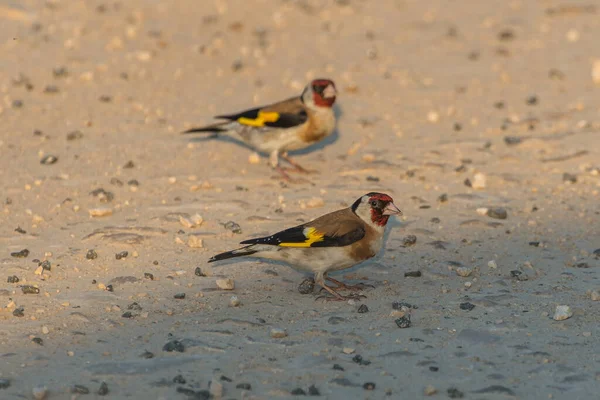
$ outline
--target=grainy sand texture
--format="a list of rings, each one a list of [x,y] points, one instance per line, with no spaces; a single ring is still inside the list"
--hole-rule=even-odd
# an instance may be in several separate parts
[[[468,0],[0,0],[0,399],[273,399],[304,395],[330,399],[593,399],[600,391],[600,2],[596,0],[490,1]],[[206,264],[211,255],[234,248],[244,239],[272,233],[349,205],[370,190],[388,193],[404,214],[391,222],[384,251],[373,261],[333,275],[344,282],[368,282],[363,301],[324,302],[297,290],[306,275],[284,265],[253,260]],[[302,165],[320,172],[309,176],[311,183],[282,183],[265,158],[234,141],[179,134],[183,130],[213,121],[212,117],[298,95],[309,80],[319,77],[333,78],[338,89],[337,129],[330,139],[292,156]],[[233,280],[234,290],[220,289],[216,280]]]

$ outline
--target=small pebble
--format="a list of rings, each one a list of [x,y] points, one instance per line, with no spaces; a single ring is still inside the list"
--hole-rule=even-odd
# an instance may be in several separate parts
[[[186,295],[185,293],[178,293],[174,295],[174,298],[177,299],[185,299]]]
[[[248,158],[248,162],[251,164],[259,164],[260,162],[260,156],[257,152],[250,154]]]
[[[308,395],[311,396],[319,396],[321,395],[320,392],[317,387],[313,384],[314,385],[309,386],[308,391]]]
[[[338,364],[334,364],[332,368],[333,368],[333,370],[343,371],[345,370],[342,366]]]
[[[247,390],[251,390],[252,388],[250,383],[240,383],[236,385],[237,390],[238,389]]]
[[[103,217],[110,216],[113,214],[113,210],[110,208],[94,208],[88,210],[90,216],[93,217]]]
[[[58,161],[58,157],[51,155],[46,155],[40,160],[40,164],[45,165],[50,165],[54,164]]]
[[[12,252],[9,254],[13,257],[18,258],[27,258],[30,253],[31,252],[27,249],[23,249],[23,250],[16,252]]]
[[[374,390],[376,386],[375,383],[371,382],[365,382],[367,383],[363,384],[363,388],[366,390]]]
[[[154,354],[153,353],[146,350],[145,352],[140,355],[140,357],[146,359],[150,359],[154,358]]]
[[[598,59],[593,61],[591,74],[593,82],[598,85],[600,85],[600,59]]]
[[[496,208],[491,208],[487,210],[487,214],[490,218],[499,219],[506,219],[507,217],[507,210],[501,207],[494,207]]]
[[[400,328],[402,329],[409,328],[411,325],[410,315],[406,315],[402,317],[395,320],[396,325]]]
[[[35,400],[44,400],[47,398],[48,392],[48,388],[45,386],[37,386],[32,389],[32,393]]]
[[[565,182],[571,183],[573,184],[577,182],[577,176],[574,174],[568,173],[564,173],[562,178],[564,183]]]
[[[145,279],[154,280],[154,275],[151,273],[146,272],[145,271],[144,276]]]
[[[457,267],[455,271],[457,275],[463,277],[467,277],[471,275],[473,271],[471,268],[465,267]]]
[[[299,395],[306,396],[306,392],[303,389],[299,388],[295,388],[297,389],[293,389],[290,393],[292,394],[291,395],[297,396]]]
[[[422,276],[422,272],[420,271],[407,271],[409,272],[405,272],[404,275],[406,277],[420,277]]]
[[[83,138],[83,133],[79,131],[75,131],[68,133],[66,136],[66,140],[69,141],[77,140]]]
[[[475,307],[476,306],[471,303],[467,302],[463,302],[465,303],[460,303],[459,307],[460,307],[461,310],[470,311],[474,309]]]
[[[89,394],[89,392],[90,392],[88,388],[82,385],[74,385],[71,389],[71,393],[78,394]]]
[[[224,228],[236,234],[241,234],[242,232],[240,225],[233,221],[229,221],[223,224]]]
[[[358,354],[352,358],[353,363],[354,362],[360,365],[370,365],[371,363],[370,361],[366,360],[364,360],[362,356]]]
[[[270,332],[270,337],[273,338],[283,338],[288,336],[287,332],[285,329],[277,328],[272,328]]]
[[[568,319],[572,317],[573,313],[571,309],[568,305],[560,305],[556,307],[553,319],[557,321],[560,321]]]
[[[203,248],[203,240],[197,236],[195,235],[190,235],[188,238],[188,246],[191,248]]]
[[[97,392],[98,395],[100,396],[104,396],[108,394],[109,392],[108,386],[106,382],[102,382]]]
[[[40,292],[39,288],[35,287],[31,285],[24,285],[20,287],[22,288],[21,289],[24,294],[39,294]]]
[[[24,317],[24,309],[23,307],[19,307],[14,310],[13,311],[13,316],[18,317]]]
[[[358,309],[357,312],[360,313],[367,313],[369,310],[368,306],[365,304],[361,304]]]
[[[314,279],[311,277],[305,279],[298,285],[298,289],[299,293],[304,294],[309,294],[313,292],[315,284]]]
[[[229,305],[232,307],[238,307],[241,303],[240,298],[239,300],[238,296],[232,296],[229,301]]]
[[[424,394],[427,396],[431,396],[436,394],[437,393],[437,389],[433,386],[431,385],[427,385],[424,390]]]
[[[43,346],[43,339],[38,337],[34,337],[33,339],[32,337],[32,342],[41,346]]]
[[[463,398],[464,396],[463,392],[462,392],[456,388],[451,388],[447,389],[448,398]]]
[[[10,380],[2,378],[0,378],[0,389],[6,389],[10,387]]]
[[[416,244],[417,240],[417,237],[414,235],[409,235],[404,238],[403,239],[403,245],[406,247],[412,246],[412,245]]]
[[[356,351],[355,350],[354,348],[344,347],[342,350],[343,353],[346,354],[352,354]]]
[[[487,180],[485,175],[481,173],[476,173],[473,178],[473,181],[471,181],[471,187],[474,189],[484,189],[486,186],[486,180]]]
[[[15,275],[11,276],[10,275],[7,279],[7,283],[17,283],[21,280]]]
[[[495,260],[490,260],[488,263],[488,267],[492,269],[496,269],[498,268],[497,264]]]
[[[194,272],[196,276],[202,277],[206,277],[207,275],[203,273],[200,267],[196,267]]]
[[[185,351],[185,347],[184,344],[177,340],[173,340],[168,342],[163,346],[163,351],[170,352],[179,352],[183,353]]]
[[[520,137],[516,136],[505,136],[504,139],[505,144],[508,146],[515,146],[522,143],[523,141],[524,140]]]
[[[227,279],[217,279],[216,281],[216,285],[219,289],[226,290],[233,290],[235,286],[234,280],[230,278],[225,278]]]
[[[118,260],[122,259],[127,258],[129,254],[128,251],[123,251],[115,254],[115,258]]]
[[[600,290],[594,290],[590,291],[590,299],[593,301],[600,301]]]
[[[445,194],[441,194],[438,198],[437,201],[440,203],[444,203],[448,201],[448,195],[444,193]]]
[[[86,255],[86,259],[91,260],[97,259],[98,255],[96,251],[92,249],[91,249],[87,251]]]
[[[178,375],[176,375],[172,380],[172,382],[179,384],[185,384],[186,382],[185,378],[180,374]]]

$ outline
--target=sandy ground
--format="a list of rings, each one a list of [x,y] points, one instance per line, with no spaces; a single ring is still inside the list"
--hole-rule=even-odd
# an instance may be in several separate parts
[[[600,390],[599,302],[595,302],[600,285],[600,87],[593,79],[594,60],[600,60],[600,1],[231,0],[124,1],[2,0],[0,4],[1,59],[0,144],[0,399],[28,399],[45,394],[49,399],[96,398],[103,381],[111,399],[279,398],[304,393],[329,399],[434,398],[500,399],[592,399]],[[370,282],[366,300],[352,304],[315,301],[318,293],[301,295],[296,287],[305,277],[287,266],[246,260],[219,266],[205,263],[212,254],[234,248],[241,239],[273,232],[345,206],[372,189],[390,194],[405,215],[392,224],[385,250],[378,260],[335,276],[343,280]],[[329,141],[295,156],[298,162],[322,172],[310,177],[314,184],[281,184],[265,163],[249,163],[250,150],[233,142],[185,137],[177,133],[193,125],[210,122],[212,116],[297,95],[309,79],[324,76],[335,80],[339,90],[337,133]],[[399,329],[393,302],[411,303],[411,327]],[[573,316],[560,322],[552,319],[557,305],[568,305]],[[215,283],[218,278],[233,278],[235,291],[219,290]],[[502,208],[507,219],[485,216],[485,208]],[[224,228],[228,220],[240,224],[241,235]],[[163,350],[175,340],[183,345],[183,352]],[[271,338],[271,329],[286,329],[287,337]],[[39,294],[23,294],[23,285],[38,287]],[[189,224],[197,213],[204,219],[199,227]],[[90,216],[90,210],[113,213],[107,216]],[[10,255],[27,248],[27,258]],[[414,245],[404,242],[409,234],[417,237]],[[242,304],[230,306],[234,294]],[[98,258],[85,258],[92,248]]]

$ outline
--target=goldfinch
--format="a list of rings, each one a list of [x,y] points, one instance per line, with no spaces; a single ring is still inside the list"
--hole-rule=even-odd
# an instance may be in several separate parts
[[[236,257],[253,257],[281,261],[302,270],[314,272],[314,281],[333,296],[330,300],[345,300],[356,296],[345,297],[338,293],[336,289],[355,289],[327,276],[328,272],[346,269],[371,258],[378,254],[382,247],[385,229],[390,216],[402,214],[388,194],[372,192],[357,199],[350,207],[324,215],[312,221],[281,231],[270,236],[246,240],[240,243],[247,246],[213,256],[208,262],[214,262]],[[335,289],[325,284],[326,280],[336,284]]]
[[[290,180],[289,176],[280,165],[279,158],[283,158],[299,172],[309,172],[288,157],[287,152],[303,149],[322,140],[333,133],[337,121],[332,108],[335,102],[337,93],[334,82],[328,79],[315,79],[306,86],[300,96],[290,98],[279,102],[233,114],[216,116],[215,118],[226,120],[206,126],[187,130],[184,134],[203,132],[217,134],[225,134],[242,141],[259,152],[270,154],[270,163],[285,179]]]

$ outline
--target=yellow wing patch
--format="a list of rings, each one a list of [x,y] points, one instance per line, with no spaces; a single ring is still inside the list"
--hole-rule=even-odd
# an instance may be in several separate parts
[[[305,229],[303,233],[306,238],[305,242],[300,242],[290,243],[292,242],[284,243],[280,243],[279,246],[284,247],[291,247],[306,248],[310,247],[314,243],[323,241],[324,234],[317,231],[315,228],[310,227]]]
[[[255,119],[242,117],[237,119],[237,122],[244,125],[255,127],[263,127],[266,123],[271,122],[275,122],[280,118],[280,114],[276,112],[268,112],[258,111],[258,115]]]

